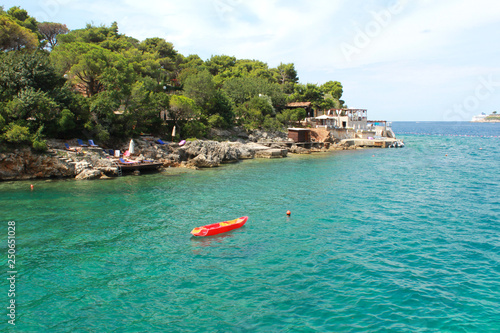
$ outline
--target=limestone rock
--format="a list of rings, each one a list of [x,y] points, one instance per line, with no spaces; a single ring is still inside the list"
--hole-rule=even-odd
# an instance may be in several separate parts
[[[214,159],[209,159],[204,155],[201,154],[192,159],[187,162],[188,165],[197,167],[198,168],[206,168],[217,167],[220,165],[220,161],[217,157]]]
[[[269,149],[265,150],[261,150],[256,152],[256,156],[254,157],[261,158],[279,158],[286,157],[288,151],[285,149]]]
[[[75,164],[75,172],[77,175],[81,173],[86,169],[90,168],[90,166],[89,162],[85,161],[80,161]]]
[[[109,167],[106,166],[102,167],[98,167],[97,170],[100,170],[103,174],[112,175],[118,175],[118,168],[116,167]]]
[[[241,144],[235,149],[239,150],[239,158],[242,159],[251,159],[255,158],[255,155],[256,153],[254,149],[250,148],[246,145],[241,145]]]
[[[75,179],[79,180],[83,180],[96,179],[101,177],[102,176],[102,172],[100,170],[96,169],[84,169],[83,171],[78,174],[75,178]]]
[[[192,164],[198,167],[212,167],[217,166],[221,163],[235,162],[239,160],[240,155],[240,151],[228,143],[227,142],[205,141],[195,141],[178,151],[184,151],[188,160],[192,161]]]
[[[263,131],[256,129],[258,130],[253,130],[249,135],[248,140],[254,142],[282,142],[287,140],[287,134],[283,132],[273,131],[269,132]]]
[[[21,149],[16,149],[10,152],[0,154],[0,180],[16,180],[40,178],[44,178],[65,177],[74,176],[74,170],[71,165],[64,163],[55,156],[51,156],[45,153],[35,153],[29,148],[25,148]]]
[[[185,161],[184,161],[180,163],[179,166],[180,167],[196,170],[200,169],[199,168]]]
[[[297,146],[298,145],[294,145],[290,148],[290,152],[296,154],[310,154],[311,152],[311,150],[307,149],[306,148]]]

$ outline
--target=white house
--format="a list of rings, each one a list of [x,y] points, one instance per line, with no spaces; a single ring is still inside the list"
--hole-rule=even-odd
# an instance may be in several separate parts
[[[327,111],[326,111],[324,115],[314,118],[319,122],[318,127],[333,128],[351,129],[356,131],[360,130],[365,132],[368,128],[367,123],[367,109],[332,109]]]

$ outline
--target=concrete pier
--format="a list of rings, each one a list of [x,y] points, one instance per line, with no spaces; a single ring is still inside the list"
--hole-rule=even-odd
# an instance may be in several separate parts
[[[361,147],[374,148],[387,148],[400,140],[393,138],[368,139],[362,139],[357,138],[353,139],[344,139],[339,142],[343,144],[350,146],[354,146],[353,145]]]

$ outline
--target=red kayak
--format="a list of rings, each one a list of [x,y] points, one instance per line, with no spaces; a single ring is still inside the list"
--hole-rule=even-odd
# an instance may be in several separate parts
[[[237,219],[232,220],[208,225],[200,227],[195,228],[190,232],[195,236],[210,236],[222,233],[228,232],[228,231],[242,227],[248,220],[248,216],[244,216]]]

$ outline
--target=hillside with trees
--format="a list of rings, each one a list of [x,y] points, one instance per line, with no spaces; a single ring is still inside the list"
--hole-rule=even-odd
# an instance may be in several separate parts
[[[102,142],[133,137],[146,133],[171,139],[170,134],[175,125],[177,136],[184,138],[204,138],[211,128],[228,128],[239,126],[249,129],[283,130],[288,125],[306,117],[304,109],[286,109],[287,103],[310,101],[315,109],[326,109],[343,107],[341,82],[329,81],[322,85],[300,83],[298,74],[293,63],[282,63],[274,69],[260,60],[240,59],[225,55],[214,55],[205,61],[197,55],[184,56],[175,49],[173,44],[161,38],[153,37],[141,41],[120,33],[116,21],[108,27],[88,24],[85,28],[70,31],[63,23],[39,22],[21,7],[13,7],[7,10],[0,8],[0,141],[4,143],[28,144],[37,149],[45,149],[45,138],[65,139],[77,137],[92,138]]]

